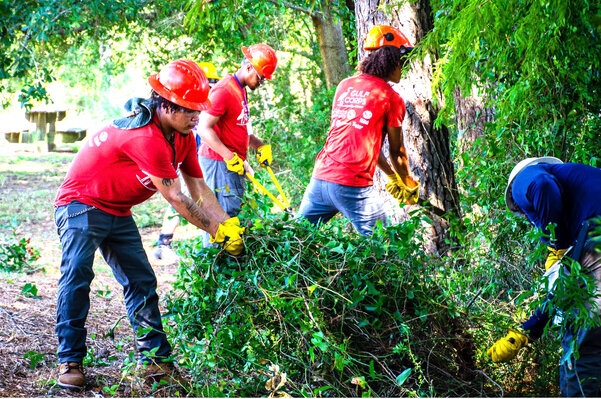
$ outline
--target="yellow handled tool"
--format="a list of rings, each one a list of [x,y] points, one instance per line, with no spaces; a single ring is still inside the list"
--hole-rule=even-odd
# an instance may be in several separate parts
[[[281,201],[271,193],[259,182],[250,174],[246,173],[247,178],[263,193],[269,197],[275,204],[279,206],[285,211],[292,214],[292,210],[290,204],[281,187],[275,175],[269,166],[266,167],[282,198],[284,203]]]

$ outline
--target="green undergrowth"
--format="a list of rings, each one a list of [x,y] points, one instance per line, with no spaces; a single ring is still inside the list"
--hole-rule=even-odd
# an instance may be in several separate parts
[[[429,221],[418,211],[407,222],[384,229],[378,227],[372,237],[363,237],[349,232],[342,220],[318,228],[284,217],[263,218],[246,214],[242,220],[253,220],[245,237],[246,253],[239,257],[232,257],[216,249],[201,249],[200,241],[191,242],[186,250],[193,262],[180,268],[177,281],[167,303],[171,339],[181,353],[179,362],[191,371],[198,396],[277,396],[285,393],[295,396],[482,396],[487,381],[479,374],[474,374],[475,348],[461,303],[446,292],[440,283],[449,278],[441,258],[426,255],[421,248],[423,225]]]

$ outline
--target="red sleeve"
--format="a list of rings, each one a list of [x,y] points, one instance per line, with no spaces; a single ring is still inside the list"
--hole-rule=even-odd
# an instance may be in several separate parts
[[[138,136],[128,140],[124,141],[121,148],[124,153],[136,163],[141,170],[153,176],[165,179],[172,179],[179,178],[173,166],[171,157],[172,151],[168,146],[164,139],[158,140],[154,137],[142,137]]]
[[[192,177],[199,178],[204,178],[198,161],[198,156],[196,142],[194,134],[190,134],[189,137],[192,140],[188,140],[187,147],[187,153],[185,157],[180,166],[180,169],[186,174]]]
[[[406,110],[404,101],[400,95],[395,91],[391,88],[392,94],[389,96],[390,100],[390,107],[388,111],[387,118],[387,126],[396,127],[401,127],[405,116]]]

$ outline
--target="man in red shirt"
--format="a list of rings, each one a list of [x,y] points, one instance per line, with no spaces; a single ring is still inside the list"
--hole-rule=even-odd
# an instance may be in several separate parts
[[[277,57],[275,51],[267,44],[256,44],[249,47],[242,47],[244,58],[240,68],[232,75],[228,74],[220,80],[210,93],[211,106],[201,114],[197,130],[202,142],[199,152],[199,161],[207,184],[214,192],[223,209],[231,216],[236,216],[240,211],[245,188],[244,174],[249,167],[246,161],[249,146],[257,150],[257,159],[262,167],[272,164],[271,146],[263,143],[252,131],[246,90],[246,86],[254,91],[266,79],[271,79],[277,65]],[[208,234],[203,234],[203,245],[208,246]]]
[[[404,101],[387,82],[399,83],[405,56],[412,48],[408,40],[398,29],[387,26],[375,26],[368,34],[364,48],[370,52],[359,64],[360,73],[344,80],[338,85],[334,99],[331,117],[331,125],[325,145],[318,155],[311,180],[306,190],[299,209],[300,214],[313,224],[324,223],[340,212],[350,220],[361,235],[370,235],[378,219],[384,223],[386,218],[381,201],[373,187],[373,177],[376,165],[389,176],[391,181],[387,186],[388,191],[402,202],[413,203],[417,201],[419,184],[410,177],[407,157],[404,146],[401,126],[405,113]],[[391,167],[381,150],[382,142],[388,136]]]
[[[115,121],[87,139],[74,160],[57,194],[55,202],[55,220],[63,249],[58,295],[56,332],[58,336],[59,387],[81,390],[85,385],[82,363],[86,353],[86,333],[85,324],[90,304],[89,296],[95,250],[99,249],[118,281],[122,285],[129,319],[136,332],[140,363],[147,365],[147,373],[161,375],[172,371],[174,366],[170,363],[171,347],[163,330],[156,291],[157,281],[144,250],[139,232],[131,214],[131,207],[146,200],[159,191],[182,217],[211,234],[213,241],[222,244],[229,253],[238,254],[243,250],[241,235],[244,229],[240,227],[237,218],[231,218],[225,213],[204,181],[197,159],[195,138],[190,133],[197,123],[201,111],[209,107],[207,78],[196,63],[186,60],[177,60],[166,65],[160,72],[149,77],[149,83],[153,89],[150,100],[138,101],[132,116]],[[177,173],[179,168],[186,182],[191,198],[182,193]]]

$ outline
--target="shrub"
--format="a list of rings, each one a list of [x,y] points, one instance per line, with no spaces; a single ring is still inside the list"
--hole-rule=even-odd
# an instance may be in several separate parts
[[[29,238],[18,237],[16,231],[17,223],[14,219],[10,225],[2,226],[1,229],[10,231],[6,234],[3,234],[0,240],[0,270],[11,272],[26,272],[32,270],[33,268],[30,262],[32,262],[39,258],[39,251],[31,247]]]
[[[190,243],[192,264],[180,269],[175,288],[167,300],[168,316],[172,321],[171,338],[181,352],[181,364],[190,368],[198,394],[212,396],[260,396],[285,392],[295,396],[396,396],[405,395],[436,396],[453,391],[453,396],[475,394],[466,379],[473,380],[473,344],[457,303],[441,289],[439,282],[446,277],[441,259],[426,256],[420,246],[421,224],[428,221],[419,213],[414,213],[409,221],[386,229],[378,228],[370,239],[349,233],[342,223],[331,223],[321,229],[287,218],[256,218],[246,237],[246,254],[238,258],[219,254],[217,249],[201,249],[200,241]],[[253,211],[245,208],[244,220],[249,220]]]

